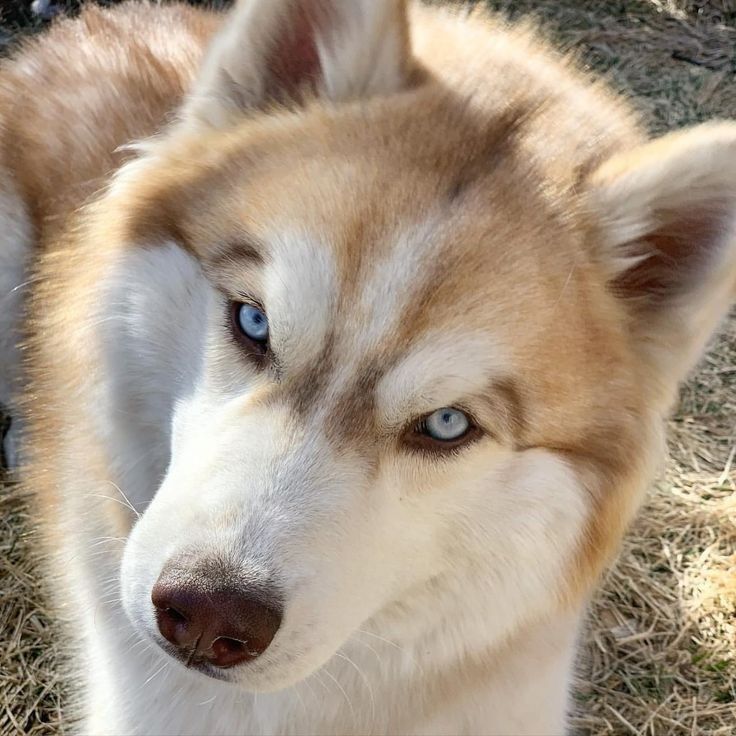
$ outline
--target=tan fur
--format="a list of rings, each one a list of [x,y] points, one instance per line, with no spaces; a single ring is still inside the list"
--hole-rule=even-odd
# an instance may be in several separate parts
[[[30,204],[39,236],[57,232],[71,212],[102,187],[109,176],[130,154],[117,148],[154,133],[172,113],[201,61],[204,45],[221,22],[217,15],[182,5],[158,6],[136,4],[124,4],[113,12],[89,4],[78,20],[60,20],[39,40],[26,40],[15,59],[0,64],[0,157],[14,174],[21,195]]]
[[[334,122],[319,106],[300,115],[242,123],[231,136],[199,131],[188,139],[178,138],[154,177],[137,185],[123,205],[130,213],[129,231],[116,236],[122,243],[170,237],[188,245],[207,264],[210,250],[245,233],[256,242],[262,239],[257,224],[286,210],[318,232],[332,232],[332,211],[359,188],[368,219],[350,221],[349,228],[325,238],[335,249],[345,290],[341,296],[347,310],[352,300],[350,285],[360,283],[361,266],[381,259],[391,224],[433,207],[438,191],[443,193],[448,220],[435,253],[452,253],[450,263],[438,256],[438,271],[429,270],[418,284],[428,295],[416,298],[417,312],[407,314],[395,348],[399,350],[427,327],[425,317],[437,323],[441,304],[453,305],[448,317],[461,312],[467,325],[490,326],[503,334],[501,309],[489,314],[486,305],[514,302],[515,310],[546,313],[544,324],[519,335],[514,322],[507,325],[506,343],[514,345],[515,375],[528,426],[521,445],[555,447],[594,471],[591,492],[603,504],[581,559],[585,580],[597,575],[615,547],[638,499],[616,503],[609,513],[604,510],[626,491],[626,474],[643,472],[632,461],[648,430],[633,419],[643,413],[642,376],[629,380],[639,370],[622,330],[622,307],[602,288],[605,275],[583,240],[588,217],[575,193],[576,175],[593,167],[602,153],[599,146],[587,151],[591,135],[588,129],[555,144],[564,150],[550,152],[549,132],[567,123],[570,105],[583,103],[560,94],[557,107],[532,86],[524,94],[497,89],[489,101],[472,94],[458,110],[456,98],[431,85],[374,112],[371,118],[360,108]],[[622,128],[633,142],[637,134],[614,104],[592,88],[586,108],[606,118],[591,120],[592,126],[613,124],[606,144],[612,146]],[[314,207],[314,182],[325,163],[349,153],[356,168],[318,194],[328,206],[322,212]],[[220,161],[222,181],[241,181],[243,200],[251,203],[246,213],[216,199],[219,187],[213,177]],[[527,251],[517,250],[513,264],[502,249],[477,249],[488,236],[503,240],[504,232]],[[378,162],[367,128],[387,140]],[[544,291],[524,274],[539,270],[549,274]],[[353,142],[359,134],[372,159],[363,161]],[[546,174],[549,189],[534,192],[531,182]],[[466,161],[480,158],[489,166],[468,173]],[[498,58],[483,59],[483,70],[506,66]],[[403,177],[387,181],[379,175],[397,166]],[[568,78],[560,71],[555,89],[565,90]],[[312,394],[315,378],[310,372],[302,381]],[[375,356],[378,363],[391,364],[391,353]],[[607,427],[598,425],[601,408],[609,418]],[[378,173],[366,179],[361,163]],[[459,182],[461,190],[454,200],[451,189]],[[413,114],[418,107],[426,113],[420,121]],[[462,305],[463,294],[478,305]],[[294,166],[299,159],[307,161],[301,171]],[[601,382],[611,388],[602,396]],[[638,493],[634,479],[629,493]],[[570,167],[572,155],[581,160]]]

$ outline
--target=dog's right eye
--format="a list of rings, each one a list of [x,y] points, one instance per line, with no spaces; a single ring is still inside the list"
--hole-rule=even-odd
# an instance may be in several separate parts
[[[230,321],[233,332],[240,342],[256,354],[263,355],[267,352],[269,339],[269,325],[267,316],[262,309],[252,304],[241,302],[232,302],[230,309]]]

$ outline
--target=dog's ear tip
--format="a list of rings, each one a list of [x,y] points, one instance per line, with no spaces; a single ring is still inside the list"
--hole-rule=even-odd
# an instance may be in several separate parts
[[[236,4],[207,52],[201,74],[181,113],[183,119],[218,127],[236,115],[273,103],[297,104],[304,95],[318,94],[336,102],[358,97],[393,92],[408,84],[411,72],[406,3],[395,0],[297,0],[250,0]]]
[[[708,338],[736,295],[736,122],[712,122],[663,136],[632,150],[615,155],[589,177],[588,203],[598,224],[600,244],[599,256],[615,294],[625,299],[633,317],[634,330],[650,345],[663,345],[674,366],[683,355],[677,379],[681,379],[700,354]]]
[[[615,155],[601,165],[590,177],[587,197],[594,215],[600,223],[606,245],[604,257],[609,256],[612,263],[628,264],[627,257],[638,268],[647,255],[663,255],[672,267],[697,259],[705,261],[727,251],[733,241],[736,222],[736,122],[714,122],[666,135],[632,150]],[[694,279],[701,274],[693,271]]]

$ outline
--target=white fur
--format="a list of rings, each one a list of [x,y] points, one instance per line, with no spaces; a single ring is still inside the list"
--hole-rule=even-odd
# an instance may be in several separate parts
[[[192,390],[201,368],[193,357],[202,355],[206,313],[211,292],[202,288],[204,280],[196,262],[173,243],[134,251],[128,255],[120,269],[114,269],[105,287],[106,299],[100,306],[100,312],[92,315],[89,328],[101,336],[107,379],[95,416],[97,430],[110,445],[117,448],[115,472],[123,486],[132,489],[130,500],[138,510],[143,510],[152,497],[169,461],[170,423],[166,418],[171,415],[175,401]],[[153,314],[161,315],[155,321],[147,317]]]
[[[322,61],[324,92],[329,100],[342,101],[398,91],[404,82],[402,76],[403,52],[400,35],[394,23],[392,3],[384,0],[360,0],[352,3],[342,3],[340,10],[343,15],[336,28],[319,39],[319,50]]]
[[[378,345],[384,335],[399,327],[407,309],[411,304],[417,290],[425,285],[413,276],[422,272],[423,266],[437,256],[437,252],[441,246],[441,238],[437,235],[443,221],[442,215],[426,213],[422,218],[410,225],[404,226],[402,231],[396,235],[396,245],[379,259],[365,266],[367,270],[358,298],[351,310],[350,320],[353,331],[352,345],[364,349]]]
[[[450,331],[438,329],[425,335],[408,356],[384,376],[377,389],[377,410],[388,426],[401,427],[407,416],[421,416],[441,406],[451,406],[461,403],[466,397],[481,394],[487,390],[493,377],[505,375],[505,353],[491,334]],[[463,355],[463,361],[456,361],[457,355]]]
[[[288,370],[302,370],[320,359],[320,353],[331,325],[338,294],[336,265],[330,251],[316,234],[297,229],[296,223],[293,229],[284,229],[280,232],[269,234],[273,259],[278,259],[281,265],[279,269],[269,269],[263,285],[263,293],[254,295],[262,299],[269,316],[269,322],[272,327],[274,351],[283,356],[284,368]]]
[[[404,55],[403,40],[395,21],[397,16],[395,0],[353,0],[349,2],[315,2],[301,0],[301,4],[323,21],[318,28],[315,40],[319,58],[318,86],[322,95],[335,103],[398,91],[404,83]],[[222,128],[237,119],[244,111],[267,102],[269,73],[267,59],[276,41],[294,39],[294,32],[288,21],[297,4],[292,0],[271,0],[267,3],[240,1],[205,60],[200,79],[183,111],[182,121]]]
[[[662,388],[662,408],[666,412],[674,400],[673,390],[700,358],[715,328],[726,313],[736,291],[736,131],[732,123],[711,122],[688,130],[671,133],[640,148],[635,155],[625,152],[606,161],[592,177],[590,204],[602,221],[609,250],[603,260],[615,277],[646,258],[645,239],[678,219],[695,216],[706,217],[711,226],[702,236],[690,233],[689,251],[701,255],[689,269],[680,266],[676,292],[667,302],[667,309],[652,310],[637,328],[653,375],[658,375]]]

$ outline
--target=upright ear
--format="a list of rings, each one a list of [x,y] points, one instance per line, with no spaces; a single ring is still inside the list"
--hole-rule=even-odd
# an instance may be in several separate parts
[[[632,151],[613,156],[596,171],[589,182],[588,200],[603,234],[604,260],[613,290],[628,303],[634,335],[666,393],[670,394],[699,358],[710,336],[736,296],[736,123],[711,123],[668,135]]]
[[[239,0],[211,45],[204,62],[200,76],[183,111],[184,120],[218,127],[229,125],[245,112],[276,102],[288,104],[298,103],[306,95],[316,94],[336,102],[395,92],[408,84],[412,73],[406,5],[405,0]]]

